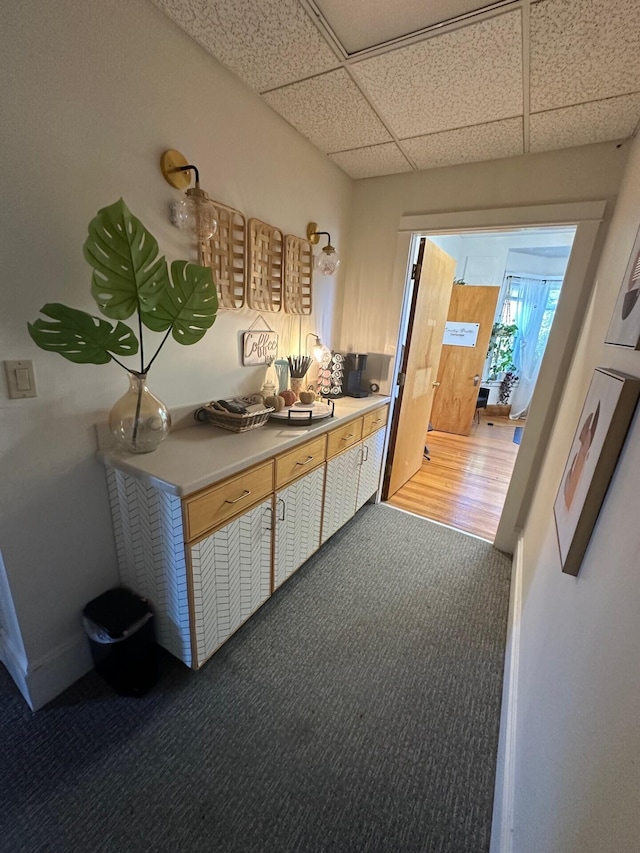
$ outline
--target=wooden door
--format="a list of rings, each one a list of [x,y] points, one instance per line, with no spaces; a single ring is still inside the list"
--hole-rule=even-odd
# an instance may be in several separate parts
[[[455,260],[429,240],[422,238],[416,273],[416,285],[413,292],[404,355],[401,368],[405,383],[400,388],[393,418],[387,468],[382,498],[390,497],[419,470],[422,465],[426,433],[430,417],[446,319],[451,295],[456,264]]]
[[[468,323],[479,323],[476,346],[443,345],[437,380],[438,384],[434,399],[431,416],[431,422],[435,430],[469,436],[471,431],[480,382],[487,354],[500,287],[457,285],[453,287],[447,320],[451,322]]]

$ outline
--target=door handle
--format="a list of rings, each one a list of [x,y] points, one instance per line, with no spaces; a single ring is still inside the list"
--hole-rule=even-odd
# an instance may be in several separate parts
[[[473,379],[473,385],[476,386],[479,384],[480,378],[478,374],[476,374]]]
[[[283,521],[285,520],[286,510],[286,505],[284,499],[279,498],[277,502],[282,505],[282,512],[281,516],[279,516],[278,520]]]
[[[432,386],[435,387],[439,387],[441,383],[437,381],[433,381],[435,382],[432,382]]]

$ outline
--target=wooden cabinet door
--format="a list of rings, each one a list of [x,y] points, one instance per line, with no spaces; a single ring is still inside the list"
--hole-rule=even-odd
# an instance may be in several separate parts
[[[322,534],[323,543],[350,519],[355,513],[360,463],[363,448],[359,444],[340,454],[327,462]]]
[[[273,589],[277,588],[301,566],[319,547],[324,483],[324,466],[321,466],[275,494],[275,532]]]
[[[193,668],[199,668],[252,613],[269,597],[271,588],[271,548],[272,502],[270,498],[189,548],[192,582],[192,610]]]
[[[362,452],[360,460],[360,467],[356,505],[356,511],[362,507],[364,503],[376,493],[379,485],[383,456],[385,432],[384,428],[374,433],[362,443]]]

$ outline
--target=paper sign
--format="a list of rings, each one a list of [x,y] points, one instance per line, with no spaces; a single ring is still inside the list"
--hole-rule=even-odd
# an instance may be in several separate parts
[[[443,345],[452,345],[466,347],[475,347],[477,340],[480,324],[478,323],[472,323],[456,322],[454,321],[445,323],[445,330],[443,340]]]
[[[271,331],[246,331],[243,336],[243,365],[247,366],[263,364],[269,364],[277,357],[278,339],[278,333]]]

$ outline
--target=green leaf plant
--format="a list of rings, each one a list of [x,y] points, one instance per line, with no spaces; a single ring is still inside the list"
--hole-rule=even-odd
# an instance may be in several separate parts
[[[185,261],[174,261],[169,272],[165,258],[159,257],[157,241],[121,200],[100,210],[89,226],[89,233],[83,248],[84,257],[92,268],[91,293],[101,313],[109,319],[117,321],[115,325],[85,312],[57,303],[47,303],[40,311],[47,319],[38,318],[33,324],[28,323],[29,334],[40,348],[54,352],[75,363],[103,364],[113,361],[128,372],[143,376],[148,372],[170,334],[179,344],[188,345],[198,342],[215,321],[218,307],[217,293],[211,270]],[[145,362],[143,326],[152,331],[165,333],[152,357]],[[140,352],[140,371],[129,370],[117,357],[133,356]],[[123,321],[137,313],[138,336]]]

